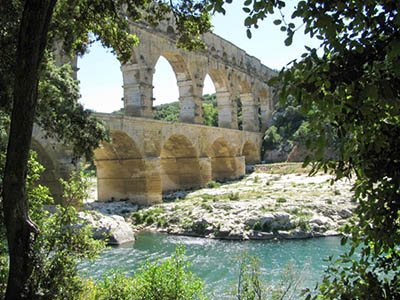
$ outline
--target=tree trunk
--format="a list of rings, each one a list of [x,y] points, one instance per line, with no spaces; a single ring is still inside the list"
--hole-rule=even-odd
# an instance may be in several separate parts
[[[31,249],[33,233],[37,231],[36,225],[29,219],[25,184],[34,117],[37,100],[38,81],[41,64],[47,42],[47,36],[49,25],[57,0],[26,0],[20,26],[15,67],[15,80],[13,94],[13,106],[9,139],[3,185],[3,198],[4,220],[7,234],[10,262],[10,269],[5,300],[25,299],[23,294],[28,280],[32,272],[32,253]]]

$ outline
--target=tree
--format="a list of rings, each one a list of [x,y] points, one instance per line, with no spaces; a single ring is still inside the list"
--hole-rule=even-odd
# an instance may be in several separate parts
[[[152,25],[169,16],[168,12],[173,12],[178,30],[178,44],[191,49],[201,46],[199,34],[209,29],[209,21],[204,2],[181,1],[170,6],[161,1],[125,0],[88,1],[84,0],[67,1],[63,0],[29,0],[25,1],[13,0],[2,0],[0,6],[0,36],[1,50],[0,103],[5,111],[11,112],[11,117],[6,162],[3,181],[2,200],[10,261],[10,268],[6,295],[6,299],[26,299],[24,292],[33,268],[33,262],[31,258],[32,240],[40,233],[35,223],[30,220],[25,185],[32,130],[38,108],[39,80],[43,75],[51,59],[50,55],[56,42],[62,41],[62,47],[65,54],[83,54],[91,41],[88,34],[90,32],[107,47],[112,47],[122,63],[129,59],[132,47],[137,43],[137,38],[129,34],[128,19],[135,21],[143,18]],[[56,127],[52,127],[48,117],[42,119],[49,129],[58,129],[60,138],[64,138],[62,122],[74,125],[74,116],[70,115],[65,119],[55,110]],[[96,140],[83,153],[89,155],[91,150],[99,144]],[[103,137],[101,129],[95,140]],[[55,108],[54,103],[47,103],[49,108]],[[70,132],[75,132],[72,125]],[[84,122],[90,117],[86,116]]]
[[[321,41],[319,49],[307,47],[301,59],[293,61],[289,67],[282,69],[277,77],[269,82],[280,90],[280,98],[283,102],[290,96],[294,97],[296,104],[301,105],[303,113],[313,110],[308,126],[318,134],[315,139],[308,142],[310,149],[314,151],[314,171],[321,169],[333,171],[337,178],[354,177],[354,200],[358,202],[355,224],[345,230],[351,237],[351,250],[337,261],[342,264],[332,266],[319,291],[323,299],[399,299],[400,295],[400,157],[400,42],[400,2],[396,0],[374,0],[332,1],[316,0],[296,1],[291,15],[288,19],[282,11],[288,1],[275,0],[267,1],[245,0],[243,10],[249,14],[244,23],[251,38],[251,28],[257,28],[258,22],[277,11],[282,14],[273,22],[288,34],[284,44],[290,46],[297,30],[304,29],[304,33]],[[339,160],[331,161],[324,159],[324,151],[330,136],[325,127],[327,122],[338,138],[336,145]],[[357,247],[361,256],[358,260],[351,256]],[[222,1],[216,9],[223,12]],[[308,294],[307,299],[313,298]]]

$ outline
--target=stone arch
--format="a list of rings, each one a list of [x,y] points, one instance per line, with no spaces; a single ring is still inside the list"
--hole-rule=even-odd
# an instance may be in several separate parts
[[[179,101],[179,89],[178,87],[176,73],[171,64],[165,56],[159,55],[154,65],[153,70],[152,85],[153,89],[152,93],[153,99],[153,107],[156,105],[160,105],[162,101],[174,102]]]
[[[175,73],[176,78],[178,82],[180,81],[184,81],[191,80],[191,78],[188,66],[183,56],[176,52],[168,51],[164,51],[159,55],[165,57],[172,67]],[[156,62],[159,59],[157,58]]]
[[[161,162],[161,171],[162,193],[174,190],[187,189],[201,186],[200,166],[198,154],[196,149],[188,138],[181,134],[174,134],[167,139],[162,147],[160,156]]]
[[[95,163],[97,170],[98,196],[99,201],[119,200],[123,199],[138,203],[146,203],[148,191],[148,181],[146,175],[146,165],[136,144],[128,134],[119,130],[111,131],[112,139],[112,143],[102,142],[101,146],[95,150]]]
[[[250,82],[246,79],[248,78],[238,77],[239,81],[239,84],[240,94],[246,94],[251,93],[251,87]]]
[[[176,38],[175,34],[175,30],[174,30],[173,26],[169,25],[166,30],[167,35],[171,38],[174,39]]]
[[[208,73],[213,82],[216,89],[216,93],[218,108],[218,127],[229,128],[237,128],[237,123],[234,114],[235,113],[234,106],[232,102],[232,95],[229,88],[228,78],[225,72],[219,69],[210,69]]]
[[[178,88],[179,92],[179,97],[180,107],[179,118],[181,122],[202,124],[201,94],[196,95],[196,89],[197,85],[193,79],[190,70],[188,63],[182,55],[177,52],[169,51],[165,51],[159,54],[166,58],[169,63],[174,71],[177,81]]]
[[[242,148],[242,150],[241,152],[245,159],[245,165],[253,165],[259,162],[260,160],[260,155],[258,150],[256,146],[253,142],[250,141],[246,141]]]
[[[212,179],[215,180],[225,180],[229,179],[234,178],[237,173],[238,167],[236,163],[236,158],[235,158],[233,149],[230,148],[226,140],[222,137],[215,139],[212,145],[212,155],[211,159]]]
[[[31,149],[37,153],[37,159],[40,164],[45,168],[44,172],[41,174],[39,182],[40,184],[48,187],[52,196],[56,202],[60,203],[62,202],[63,188],[59,181],[60,178],[66,179],[65,176],[67,174],[61,174],[55,157],[46,149],[42,145],[38,140],[32,137],[31,145]]]

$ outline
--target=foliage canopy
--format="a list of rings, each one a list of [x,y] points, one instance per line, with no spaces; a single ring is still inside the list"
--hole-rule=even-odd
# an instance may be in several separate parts
[[[310,128],[318,135],[307,143],[314,152],[314,171],[332,169],[337,179],[345,177],[355,177],[354,192],[359,205],[357,209],[358,222],[345,230],[351,237],[352,250],[337,262],[351,265],[340,264],[331,268],[319,290],[324,299],[396,299],[400,297],[400,254],[398,248],[400,244],[400,153],[399,149],[400,119],[400,2],[395,0],[340,1],[308,0],[294,2],[293,12],[289,18],[283,14],[273,22],[288,34],[284,44],[290,46],[297,30],[303,29],[304,33],[321,41],[319,49],[307,47],[301,59],[293,61],[290,66],[280,71],[279,75],[269,82],[280,90],[280,98],[283,103],[290,96],[294,98],[296,105],[301,105],[303,113],[313,112],[309,119]],[[244,23],[251,38],[251,28],[257,28],[260,21],[277,11],[281,12],[289,1],[261,1],[245,0],[243,9],[248,15]],[[336,146],[339,157],[337,161],[324,160],[324,150],[331,134],[326,127],[327,122],[339,140]],[[351,254],[358,246],[361,250],[361,258],[357,260],[351,259]],[[296,19],[300,21],[300,26],[296,25]]]

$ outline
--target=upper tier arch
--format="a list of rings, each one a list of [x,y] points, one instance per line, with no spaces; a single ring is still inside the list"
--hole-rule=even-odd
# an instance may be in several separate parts
[[[140,43],[135,49],[131,61],[121,66],[124,80],[124,115],[148,118],[153,118],[153,105],[152,82],[155,64],[161,55],[169,61],[174,70],[179,88],[180,114],[180,122],[202,124],[202,108],[201,104],[203,85],[206,74],[210,75],[216,85],[219,116],[219,127],[237,129],[238,125],[235,115],[236,111],[234,98],[240,97],[245,114],[243,121],[243,129],[247,131],[260,131],[260,124],[258,114],[260,110],[265,110],[265,103],[272,103],[271,93],[265,93],[271,89],[267,83],[269,79],[276,75],[276,72],[262,64],[259,59],[249,55],[243,50],[226,40],[212,33],[206,33],[201,37],[208,49],[190,52],[176,47],[173,21],[163,21],[156,27],[151,27],[143,22],[130,22],[130,31],[138,36]],[[266,112],[261,123],[266,125],[270,116]],[[264,98],[260,101],[259,96],[263,94]]]

